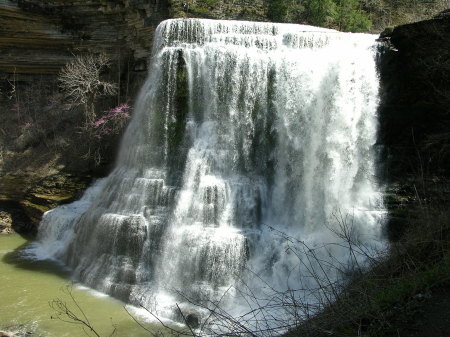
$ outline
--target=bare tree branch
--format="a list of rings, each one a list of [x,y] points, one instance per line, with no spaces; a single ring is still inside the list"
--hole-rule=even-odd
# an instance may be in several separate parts
[[[102,53],[97,55],[93,54],[78,55],[74,60],[66,64],[61,71],[58,79],[59,85],[66,97],[70,100],[73,105],[84,105],[86,124],[92,123],[96,117],[94,106],[95,101],[98,96],[109,96],[114,95],[117,91],[117,85],[101,79],[101,74],[106,68],[110,66],[110,58]]]

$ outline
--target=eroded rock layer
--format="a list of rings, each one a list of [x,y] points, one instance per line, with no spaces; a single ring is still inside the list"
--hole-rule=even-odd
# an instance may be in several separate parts
[[[168,4],[165,0],[147,1],[109,1],[105,0],[87,1],[70,1],[56,0],[50,1],[20,0],[18,1],[7,1],[0,3],[0,24],[2,31],[0,38],[0,72],[24,74],[48,74],[57,73],[62,66],[77,53],[87,51],[99,52],[104,51],[108,53],[112,59],[122,63],[125,56],[130,53],[140,68],[145,63],[152,41],[154,30],[158,23],[169,17]]]

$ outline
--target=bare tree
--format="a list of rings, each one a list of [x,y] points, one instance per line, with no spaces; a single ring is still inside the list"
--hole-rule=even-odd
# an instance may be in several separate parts
[[[86,126],[90,125],[94,121],[96,116],[94,104],[98,96],[107,96],[114,95],[117,91],[117,85],[113,83],[101,79],[102,71],[110,65],[110,59],[104,53],[100,54],[90,54],[80,55],[65,65],[61,71],[58,78],[60,87],[63,91],[66,97],[70,99],[71,103],[75,105],[83,105],[84,109]]]

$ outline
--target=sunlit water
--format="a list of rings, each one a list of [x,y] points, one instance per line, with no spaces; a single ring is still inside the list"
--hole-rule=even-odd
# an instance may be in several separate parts
[[[176,303],[187,313],[193,313],[205,322],[209,313],[190,305],[211,306],[212,301],[219,301],[222,309],[245,320],[260,334],[271,335],[261,325],[282,329],[296,320],[302,314],[289,312],[284,304],[300,298],[310,306],[322,300],[320,291],[363,264],[366,257],[378,246],[384,213],[382,196],[376,177],[374,148],[377,126],[378,82],[375,64],[376,36],[365,34],[350,34],[309,26],[251,22],[179,19],[165,21],[158,26],[149,75],[137,100],[134,116],[124,136],[115,169],[109,176],[92,186],[80,201],[46,212],[33,252],[37,258],[53,257],[72,268],[74,277],[88,286],[131,303],[143,305],[160,316],[178,320]],[[363,254],[356,256],[340,233],[343,229],[348,238],[364,246]],[[264,306],[264,312],[255,314],[255,307]],[[293,296],[284,299],[279,293]]]
[[[27,331],[33,332],[33,336],[58,337],[68,337],[85,336],[81,326],[50,318],[57,314],[48,303],[58,298],[67,303],[68,307],[81,317],[81,312],[77,309],[75,304],[64,290],[71,285],[66,273],[54,263],[25,260],[15,250],[28,242],[17,234],[7,236],[0,236],[0,330]],[[116,336],[148,336],[149,334],[136,324],[124,309],[125,304],[108,296],[93,291],[75,284],[72,288],[72,294],[98,333],[102,336],[107,336],[116,328]],[[160,327],[148,323],[144,323],[146,327],[156,332]],[[139,318],[139,313],[134,311],[132,307],[127,309]]]

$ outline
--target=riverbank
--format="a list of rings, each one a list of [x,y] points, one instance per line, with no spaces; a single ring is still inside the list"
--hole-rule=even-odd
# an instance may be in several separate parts
[[[25,173],[7,174],[0,177],[0,234],[8,234],[16,232],[27,237],[33,237],[36,235],[38,226],[44,212],[61,204],[67,203],[77,199],[81,193],[92,180],[92,176],[86,175],[75,175],[55,171],[48,175],[44,176],[34,173]]]

